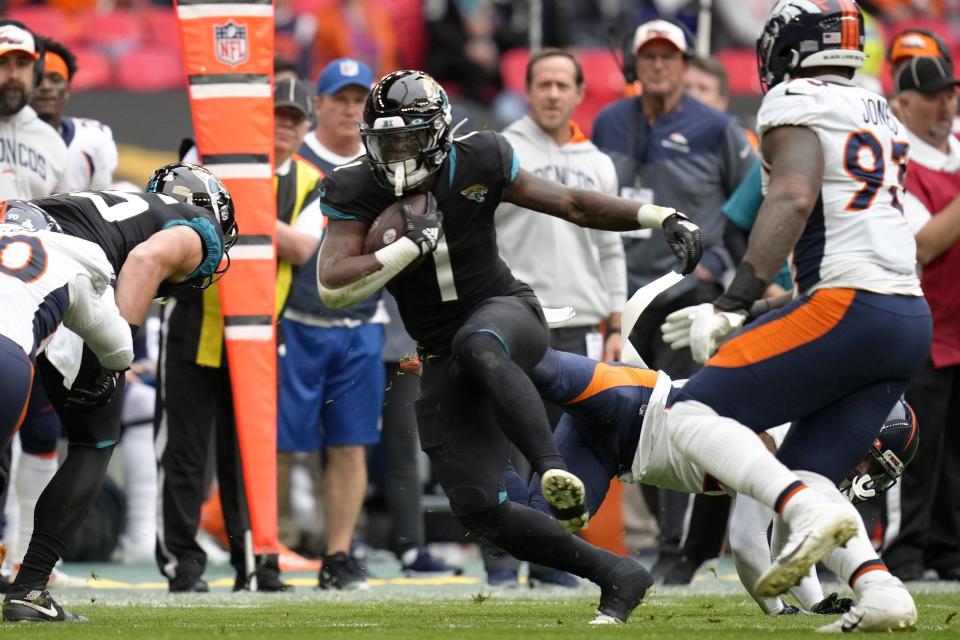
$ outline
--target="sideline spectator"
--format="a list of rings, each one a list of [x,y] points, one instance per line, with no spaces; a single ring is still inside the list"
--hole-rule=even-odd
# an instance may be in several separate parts
[[[379,423],[384,397],[384,368],[381,357],[386,317],[376,296],[347,308],[331,310],[321,301],[316,283],[316,248],[296,276],[282,321],[284,350],[279,361],[280,381],[278,424],[278,452],[291,454],[297,451],[326,453],[323,477],[323,502],[327,547],[318,581],[322,589],[363,589],[369,587],[362,567],[349,551],[367,488],[366,447],[380,441]],[[363,153],[358,126],[364,101],[373,81],[370,67],[355,59],[341,59],[330,62],[319,76],[317,128],[301,149],[307,159],[314,159],[325,172]]]
[[[57,130],[67,146],[67,161],[64,181],[62,186],[64,191],[102,190],[110,188],[118,161],[118,153],[110,127],[97,120],[65,116],[64,111],[71,95],[71,82],[78,69],[75,55],[65,46],[49,38],[41,38],[44,45],[44,71],[40,82],[31,100],[31,104],[41,119]]]
[[[500,254],[517,278],[531,286],[543,306],[551,308],[572,307],[577,314],[568,326],[550,330],[551,346],[604,361],[619,360],[621,346],[620,317],[626,298],[626,271],[623,244],[618,233],[581,227],[557,218],[536,215],[513,204],[504,203],[497,209],[495,220]],[[531,56],[526,69],[526,93],[531,112],[502,131],[525,169],[537,175],[576,188],[592,189],[613,195],[617,194],[617,177],[613,162],[588,139],[572,119],[573,112],[584,96],[584,72],[574,56],[562,49],[544,49]],[[561,409],[553,407],[552,424],[559,420]],[[605,337],[598,331],[601,324],[605,326]]]
[[[662,340],[659,328],[666,316],[674,310],[714,300],[722,291],[721,278],[731,263],[722,243],[724,219],[720,209],[756,161],[756,155],[737,120],[699,102],[684,91],[684,77],[689,65],[691,35],[678,25],[661,19],[640,24],[632,41],[636,57],[635,70],[643,88],[643,96],[622,99],[604,108],[594,123],[593,140],[601,150],[609,153],[618,169],[621,195],[643,203],[656,202],[690,213],[692,219],[703,230],[704,256],[692,275],[657,298],[640,319],[630,338],[647,365],[678,378],[689,377],[698,367],[688,350],[673,351]],[[661,526],[659,556],[652,573],[664,578],[681,558],[680,545],[689,496],[663,490],[645,490],[645,495]],[[678,266],[675,257],[650,239],[649,231],[623,233],[627,264],[629,294]]]
[[[893,514],[883,558],[892,573],[903,580],[920,580],[926,568],[935,570],[941,580],[960,580],[960,510],[956,501],[960,491],[960,405],[956,402],[960,389],[960,333],[957,322],[960,311],[960,142],[951,132],[951,125],[957,114],[957,81],[948,60],[927,56],[910,58],[895,74],[895,104],[911,141],[905,184],[904,213],[916,236],[918,262],[922,265],[921,283],[933,316],[934,339],[929,360],[907,389],[906,399],[914,409],[923,431],[917,456],[902,476],[899,519]]]
[[[348,162],[364,153],[357,124],[362,120],[363,105],[373,81],[373,72],[367,64],[352,58],[340,58],[326,65],[320,75],[317,87],[317,95],[314,101],[317,121],[317,127],[305,137],[299,151],[300,156],[312,163],[326,175],[335,167]]]
[[[63,182],[66,163],[66,147],[56,132],[39,118],[35,110],[28,104],[38,85],[37,62],[42,53],[42,46],[31,31],[18,21],[2,20],[0,24],[0,138],[4,143],[2,149],[24,147],[17,155],[5,153],[0,154],[0,199],[29,199],[43,197],[63,190]]]

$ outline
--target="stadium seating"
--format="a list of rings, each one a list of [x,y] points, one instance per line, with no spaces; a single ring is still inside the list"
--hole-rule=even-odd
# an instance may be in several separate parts
[[[102,53],[89,47],[78,46],[71,49],[77,58],[78,70],[71,83],[71,90],[80,91],[110,87],[113,83],[113,66],[110,60]]]
[[[37,5],[10,7],[6,12],[5,18],[19,21],[27,25],[36,33],[56,40],[68,46],[74,44],[82,35],[82,21],[77,17],[61,12],[49,7]]]
[[[116,69],[116,87],[132,91],[160,91],[185,88],[185,79],[179,50],[157,46],[145,46],[123,57]]]

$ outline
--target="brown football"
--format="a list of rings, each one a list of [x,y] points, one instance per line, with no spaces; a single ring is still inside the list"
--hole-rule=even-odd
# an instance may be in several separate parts
[[[407,197],[391,204],[380,213],[368,230],[364,240],[363,249],[363,254],[371,254],[401,238],[406,232],[405,223],[401,208],[402,204],[408,204],[414,215],[425,215],[427,206],[427,196],[422,194]]]

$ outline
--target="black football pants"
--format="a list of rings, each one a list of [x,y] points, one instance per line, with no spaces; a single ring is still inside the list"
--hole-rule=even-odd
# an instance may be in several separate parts
[[[157,376],[156,447],[159,464],[158,475],[159,515],[156,554],[158,566],[174,587],[187,587],[203,575],[207,557],[196,541],[202,505],[207,495],[207,473],[211,441],[215,444],[216,468],[221,502],[230,549],[231,563],[239,575],[245,573],[244,532],[250,530],[228,369],[207,367],[166,357],[161,346],[160,365]]]

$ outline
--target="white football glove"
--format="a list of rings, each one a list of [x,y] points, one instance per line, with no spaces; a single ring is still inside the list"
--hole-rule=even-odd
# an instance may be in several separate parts
[[[718,312],[712,304],[705,303],[678,310],[667,316],[661,330],[664,342],[674,350],[689,347],[695,361],[703,365],[716,350],[721,340],[744,324],[745,318],[742,314],[730,312]]]

